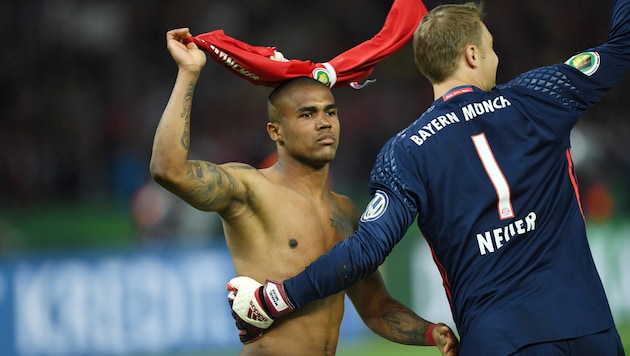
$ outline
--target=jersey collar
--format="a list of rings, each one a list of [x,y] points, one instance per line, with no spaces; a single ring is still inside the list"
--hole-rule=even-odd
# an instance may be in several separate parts
[[[474,87],[467,85],[465,86],[459,86],[451,89],[444,94],[441,98],[443,102],[445,102],[455,97],[460,95],[474,92]]]

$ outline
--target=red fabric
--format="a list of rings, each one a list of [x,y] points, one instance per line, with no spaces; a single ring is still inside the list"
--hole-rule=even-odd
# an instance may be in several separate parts
[[[223,30],[217,30],[188,38],[186,42],[193,41],[219,63],[232,71],[237,75],[255,84],[274,87],[286,80],[301,76],[310,76],[319,80],[330,87],[339,87],[350,86],[358,90],[366,83],[361,83],[372,73],[376,64],[390,56],[405,45],[411,38],[421,18],[428,12],[422,0],[394,0],[383,27],[374,37],[344,52],[325,63],[316,63],[309,60],[285,59],[275,47],[253,46],[226,35]],[[274,54],[279,58],[273,60]]]

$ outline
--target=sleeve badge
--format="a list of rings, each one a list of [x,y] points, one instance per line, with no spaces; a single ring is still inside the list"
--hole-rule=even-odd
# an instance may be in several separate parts
[[[585,52],[574,56],[568,59],[565,63],[566,64],[581,71],[584,75],[590,76],[595,73],[598,69],[600,65],[600,55],[596,52]]]

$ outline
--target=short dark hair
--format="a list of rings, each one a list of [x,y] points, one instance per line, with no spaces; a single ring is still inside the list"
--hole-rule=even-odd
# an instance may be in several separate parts
[[[321,86],[329,89],[326,85],[315,79],[311,77],[302,76],[287,80],[283,82],[275,88],[271,92],[268,97],[268,114],[270,122],[279,122],[281,118],[276,106],[280,98],[287,92],[291,91],[296,88],[300,87],[311,86]]]

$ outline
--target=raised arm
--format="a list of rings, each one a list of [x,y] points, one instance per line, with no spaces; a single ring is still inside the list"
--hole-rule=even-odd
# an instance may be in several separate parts
[[[458,339],[450,328],[443,323],[435,324],[424,319],[394,298],[388,293],[380,273],[377,271],[358,282],[346,291],[348,295],[365,324],[374,332],[391,341],[402,344],[422,346],[436,346],[440,351],[442,355],[449,356],[456,355],[458,350]]]
[[[238,194],[244,191],[242,184],[238,182],[230,172],[232,168],[237,169],[250,166],[236,164],[220,166],[209,162],[193,160],[188,160],[190,142],[191,110],[194,90],[201,71],[206,62],[206,54],[192,42],[184,45],[184,38],[192,36],[187,28],[170,30],[166,35],[167,48],[178,67],[177,77],[170,97],[161,118],[155,135],[150,166],[150,171],[154,180],[167,189],[180,197],[191,205],[201,210],[210,211],[220,211],[225,210]]]

